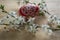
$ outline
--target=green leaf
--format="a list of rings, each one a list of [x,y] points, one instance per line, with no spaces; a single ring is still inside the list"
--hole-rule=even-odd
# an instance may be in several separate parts
[[[1,4],[0,7],[0,9],[4,10],[4,5]]]
[[[44,12],[40,12],[39,15],[44,16]]]
[[[7,11],[3,10],[2,11],[2,12],[7,13],[9,13]]]
[[[60,28],[60,25],[56,26],[59,28]]]
[[[41,3],[38,3],[38,5],[41,5]]]
[[[25,3],[29,3],[29,0],[25,0]]]
[[[3,6],[1,3],[0,8],[2,11],[2,12],[7,13],[7,12],[4,8],[4,4]]]

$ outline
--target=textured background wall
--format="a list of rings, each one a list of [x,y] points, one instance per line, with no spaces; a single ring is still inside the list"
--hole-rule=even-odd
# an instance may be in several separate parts
[[[46,0],[47,5],[48,9],[51,14],[53,13],[57,15],[58,16],[60,16],[60,0]]]

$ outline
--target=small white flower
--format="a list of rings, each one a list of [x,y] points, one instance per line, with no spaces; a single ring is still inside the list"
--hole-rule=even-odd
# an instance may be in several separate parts
[[[21,24],[25,23],[25,18],[21,16],[17,19],[19,20]]]
[[[52,30],[48,28],[50,28],[50,26],[48,25],[43,25],[41,26],[43,31],[47,33],[49,35],[53,34],[52,33]]]
[[[57,18],[57,16],[55,15],[50,15],[48,18],[52,20],[56,20]]]
[[[14,17],[17,18],[17,16],[16,12],[12,11],[9,13],[9,15]]]
[[[0,24],[3,24],[4,23],[2,18],[1,20],[0,18]]]
[[[36,30],[37,25],[36,24],[32,24],[31,26],[30,24],[28,31],[33,32],[33,33],[36,32],[37,28]]]
[[[50,15],[48,18],[48,23],[52,23],[56,24],[56,22],[58,19],[56,15]]]
[[[58,25],[60,25],[60,20],[57,20],[56,23]]]
[[[21,22],[21,24],[25,23],[25,19],[21,16],[19,17],[14,20],[14,24],[20,24]]]
[[[28,18],[30,19],[26,22],[30,22],[28,23],[33,24],[35,19],[36,18]]]
[[[49,27],[48,25],[43,25],[41,26],[43,31],[47,32]]]
[[[32,26],[29,26],[28,31],[32,32],[33,29]]]
[[[53,33],[51,29],[48,29],[48,35],[51,35]]]
[[[19,18],[18,16],[18,20],[21,21],[24,19],[21,15]]]
[[[12,11],[8,14],[13,15],[17,14],[15,13],[17,12]]]
[[[51,22],[52,19],[51,18],[52,15],[49,15],[47,20],[49,21],[47,22]]]
[[[50,26],[45,24],[45,25],[40,26],[43,28],[50,28]]]
[[[20,22],[17,20],[13,20],[13,23],[18,25]]]

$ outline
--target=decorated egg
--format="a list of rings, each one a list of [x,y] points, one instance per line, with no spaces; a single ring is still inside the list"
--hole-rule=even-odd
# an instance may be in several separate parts
[[[21,7],[20,7],[19,11],[19,15],[27,17],[30,16],[30,17],[34,17],[38,15],[39,15],[39,6],[31,3],[27,3],[29,4],[24,5]]]

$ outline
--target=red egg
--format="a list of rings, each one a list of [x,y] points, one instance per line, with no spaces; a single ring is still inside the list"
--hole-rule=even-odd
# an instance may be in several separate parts
[[[39,11],[39,6],[38,6],[34,4],[29,3],[25,5],[24,5],[21,7],[20,7],[19,11],[19,15],[27,17],[27,16],[34,17],[40,14],[38,13]]]

